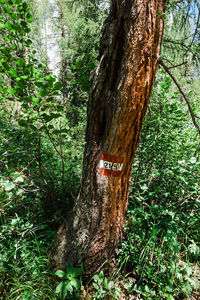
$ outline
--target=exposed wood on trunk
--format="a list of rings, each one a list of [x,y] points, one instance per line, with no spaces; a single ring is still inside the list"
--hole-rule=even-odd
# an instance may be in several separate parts
[[[60,228],[58,236],[61,242],[59,247],[58,256],[59,262],[62,266],[68,260],[78,264],[82,259],[87,274],[94,272],[105,260],[112,257],[122,236],[128,203],[128,194],[132,165],[145,114],[154,82],[160,51],[163,28],[163,22],[164,0],[151,0],[145,1],[137,0],[113,1],[109,17],[106,21],[102,32],[101,43],[101,59],[95,73],[88,106],[88,117],[86,137],[86,143],[83,166],[83,172],[79,196],[76,202],[71,220]],[[123,168],[119,177],[101,175],[99,171],[101,156],[102,152],[108,154],[123,158]]]

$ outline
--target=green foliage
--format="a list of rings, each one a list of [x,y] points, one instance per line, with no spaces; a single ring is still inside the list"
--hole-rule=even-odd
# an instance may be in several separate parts
[[[62,84],[47,70],[46,66],[38,61],[35,50],[30,49],[32,42],[29,36],[29,24],[32,20],[28,3],[21,1],[6,1],[2,2],[1,10],[2,34],[4,41],[0,40],[2,46],[0,52],[0,90],[1,94],[0,143],[0,238],[1,242],[0,249],[0,271],[1,275],[0,286],[0,297],[11,299],[55,299],[54,282],[50,257],[50,247],[58,224],[62,222],[63,214],[72,208],[74,198],[77,192],[81,169],[82,151],[83,143],[84,118],[81,126],[71,127],[66,117],[67,106],[63,104],[61,100]],[[79,114],[86,115],[84,111]]]
[[[50,262],[50,252],[54,235],[66,212],[72,209],[74,198],[77,194],[81,168],[86,118],[86,106],[93,72],[98,62],[98,53],[100,30],[107,11],[101,7],[106,1],[88,0],[74,1],[58,1],[55,6],[58,16],[54,16],[57,39],[61,60],[59,68],[59,80],[49,71],[47,55],[46,34],[44,40],[41,31],[46,29],[46,20],[52,16],[51,7],[47,1],[42,1],[42,9],[36,9],[38,1],[8,0],[1,0],[1,8],[0,27],[2,32],[0,54],[0,205],[0,299],[78,299],[85,293],[80,290],[82,269],[73,267],[69,262],[65,272],[58,270],[55,274],[62,279],[55,290],[55,278]],[[122,282],[116,284],[116,278],[107,276],[102,271],[92,277],[92,287],[88,286],[87,295],[94,299],[112,298],[119,299],[123,296],[120,290],[125,290],[127,298],[135,294],[140,298],[155,299],[176,299],[191,295],[198,285],[199,270],[197,266],[200,257],[199,208],[200,175],[199,146],[197,134],[189,117],[186,105],[175,89],[169,77],[159,72],[134,164],[133,177],[130,192],[130,201],[127,223],[126,239],[122,242],[119,254],[120,267],[125,273]],[[186,2],[178,3],[182,9],[177,9],[177,1],[169,1],[167,9],[173,9],[172,14],[164,17],[169,23],[166,27],[164,42],[169,47],[162,50],[162,56],[171,65],[184,63],[176,74],[190,99],[195,117],[199,115],[199,76],[198,71],[199,47],[197,35],[193,36],[195,18],[193,1],[186,15]],[[184,64],[186,57],[190,65]]]
[[[56,275],[63,280],[58,284],[58,285],[56,289],[56,294],[59,294],[61,300],[68,299],[79,299],[80,297],[79,291],[81,286],[81,281],[78,277],[83,273],[83,268],[74,268],[71,263],[72,262],[68,262],[66,268],[66,272],[64,272],[60,270],[56,271],[55,275]]]
[[[48,253],[55,231],[50,228],[47,223],[39,223],[37,219],[38,207],[41,203],[36,197],[32,203],[32,199],[28,199],[24,191],[19,186],[17,187],[18,184],[23,184],[23,177],[19,174],[15,175],[15,182],[3,182],[4,191],[2,188],[0,198],[1,207],[0,214],[0,271],[1,275],[0,282],[0,295],[1,299],[30,299],[35,299],[42,298],[46,293],[46,299],[53,299],[54,292],[53,287],[53,279],[50,261]],[[34,204],[34,208],[30,209]]]
[[[127,223],[126,240],[122,243],[120,253],[121,261],[133,278],[132,285],[128,287],[130,292],[139,294],[150,299],[174,299],[183,295],[190,295],[199,285],[196,265],[199,261],[199,242],[200,238],[198,229],[200,224],[199,210],[200,206],[199,199],[200,183],[200,166],[199,155],[197,151],[198,145],[197,135],[190,120],[188,120],[188,113],[183,102],[179,98],[177,93],[173,88],[170,78],[160,73],[157,78],[150,108],[144,126],[134,166]],[[195,98],[193,104],[195,110]]]
[[[120,291],[116,286],[115,282],[111,280],[109,280],[104,274],[102,270],[99,274],[95,274],[92,278],[94,282],[93,281],[93,286],[96,291],[95,292],[92,297],[92,299],[105,299],[110,296],[113,299],[119,299],[121,295]]]
[[[76,194],[81,169],[80,168],[83,140],[79,139],[79,145],[74,145],[74,137],[83,133],[84,127],[84,122],[82,126],[70,127],[69,121],[65,117],[67,108],[62,102],[61,96],[62,88],[62,82],[56,81],[56,77],[50,74],[46,69],[44,65],[40,64],[35,55],[34,49],[30,54],[29,48],[30,40],[27,34],[28,25],[31,21],[29,6],[22,3],[19,8],[21,12],[23,7],[23,22],[28,22],[26,26],[22,23],[21,29],[14,33],[10,27],[3,32],[4,36],[7,36],[14,41],[9,43],[9,47],[3,47],[1,51],[1,70],[2,78],[1,82],[2,102],[1,106],[8,114],[11,113],[12,117],[9,125],[6,130],[3,129],[1,134],[5,139],[5,143],[2,144],[2,154],[7,143],[6,139],[10,132],[14,131],[19,138],[15,140],[12,133],[10,140],[11,148],[8,147],[5,158],[3,155],[5,163],[7,155],[11,155],[12,148],[16,148],[16,152],[25,152],[24,161],[29,167],[29,180],[34,181],[34,185],[38,186],[40,190],[48,194],[48,201],[43,198],[44,206],[48,215],[58,207],[68,206],[68,210],[70,209],[73,201],[72,193]],[[5,8],[4,17],[7,20],[13,16]],[[12,11],[19,9],[18,5],[13,3],[12,6]],[[3,127],[7,128],[3,118],[2,123]],[[68,163],[65,164],[66,157],[68,157]],[[15,164],[14,167],[23,167]],[[7,88],[5,82],[11,87]],[[5,176],[10,176],[8,171]],[[19,125],[16,129],[16,121]],[[12,102],[7,106],[8,101]]]

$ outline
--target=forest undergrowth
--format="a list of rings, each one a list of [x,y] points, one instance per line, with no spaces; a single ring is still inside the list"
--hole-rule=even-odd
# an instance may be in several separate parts
[[[32,2],[1,0],[1,12],[0,27],[3,33],[1,38],[0,65],[0,212],[0,299],[32,299],[168,299],[200,299],[200,273],[200,147],[198,134],[189,115],[187,106],[174,85],[170,76],[160,69],[157,76],[134,163],[130,187],[129,202],[124,239],[120,243],[117,256],[111,272],[104,272],[104,266],[112,263],[108,261],[89,279],[85,280],[83,267],[72,266],[69,261],[65,272],[56,269],[52,263],[52,252],[58,227],[62,224],[72,207],[78,192],[82,168],[82,162],[86,121],[86,107],[92,74],[98,62],[98,41],[100,34],[100,28],[107,13],[106,9],[102,9],[100,1],[81,1],[81,6],[69,4],[64,8],[64,2],[60,1],[60,22],[54,27],[67,29],[68,41],[63,42],[63,31],[58,43],[62,54],[58,79],[48,68],[48,56],[39,36],[38,18],[34,21],[36,7]],[[190,59],[190,67],[184,67],[176,74],[180,78],[185,71],[185,79],[181,79],[188,94],[192,99],[191,103],[194,114],[199,116],[199,75],[194,72],[196,68]],[[179,49],[161,50],[164,57],[172,58],[171,52]],[[73,11],[73,23],[67,18]],[[173,38],[175,28],[170,33]],[[194,75],[187,77],[187,72]],[[67,26],[61,27],[63,21]],[[196,51],[196,43],[192,51]]]

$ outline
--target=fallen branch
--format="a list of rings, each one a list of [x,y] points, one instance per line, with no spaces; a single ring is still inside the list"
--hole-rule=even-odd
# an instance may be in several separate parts
[[[192,119],[192,121],[197,130],[198,130],[200,136],[200,128],[197,122],[196,123],[195,115],[194,113],[191,105],[190,102],[180,86],[176,79],[169,69],[164,63],[160,58],[159,63],[163,68],[169,75],[172,79],[182,95],[188,106],[189,111]]]

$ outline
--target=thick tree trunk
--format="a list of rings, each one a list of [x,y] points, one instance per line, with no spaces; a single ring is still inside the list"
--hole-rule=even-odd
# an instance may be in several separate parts
[[[87,274],[94,272],[107,259],[112,257],[122,236],[128,204],[128,194],[132,165],[144,117],[154,82],[159,57],[163,28],[163,22],[164,0],[127,0],[121,1],[113,0],[109,17],[105,23],[101,40],[101,59],[94,75],[92,88],[88,105],[88,116],[86,138],[86,144],[84,156],[82,181],[79,195],[75,205],[73,213],[66,224],[61,227],[58,234],[60,241],[57,254],[60,265],[64,265],[68,260],[78,264],[82,259]]]

